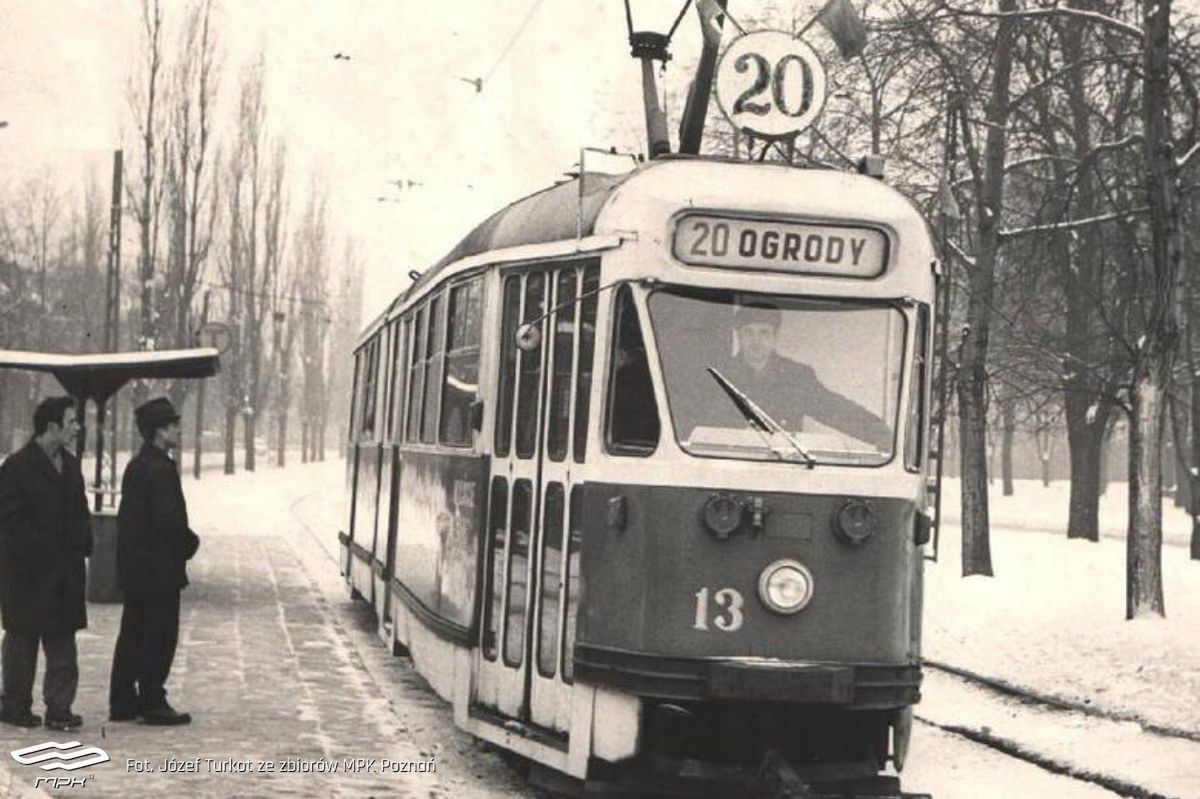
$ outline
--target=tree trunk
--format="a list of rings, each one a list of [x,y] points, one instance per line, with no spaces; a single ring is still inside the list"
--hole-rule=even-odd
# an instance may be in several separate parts
[[[244,468],[248,471],[255,471],[255,438],[256,434],[255,415],[252,411],[245,414],[243,429],[244,435]]]
[[[1190,545],[1190,557],[1194,560],[1200,560],[1200,376],[1193,367],[1192,374],[1191,395],[1192,399],[1190,420],[1191,424],[1191,458],[1186,481],[1189,491],[1189,510],[1192,520],[1192,527]]]
[[[285,454],[287,438],[288,414],[287,401],[281,401],[282,407],[277,419],[277,467],[283,467],[287,464]]]
[[[1102,478],[1104,453],[1103,445],[1105,424],[1097,413],[1093,422],[1088,424],[1085,414],[1070,411],[1073,404],[1069,400],[1067,414],[1070,469],[1069,511],[1067,533],[1067,538],[1099,542],[1098,514],[1099,498],[1102,487],[1107,481]]]
[[[1004,496],[1010,496],[1014,495],[1013,476],[1013,443],[1016,426],[1014,400],[1006,399],[1001,402],[1002,426],[1001,458],[1002,490]]]
[[[960,443],[962,510],[962,576],[976,574],[992,575],[989,538],[986,432],[986,417],[983,377],[963,381],[961,373],[958,390],[961,425]]]
[[[1195,298],[1189,290],[1188,303],[1189,318],[1186,351],[1189,370],[1191,376],[1190,450],[1186,450],[1189,455],[1189,467],[1186,471],[1186,480],[1180,481],[1188,487],[1188,506],[1192,521],[1190,556],[1195,560],[1200,560],[1200,365],[1197,364],[1193,347],[1191,314],[1195,307]],[[1185,452],[1182,441],[1177,445],[1181,454]]]
[[[224,457],[224,474],[235,474],[236,427],[237,409],[231,405],[227,405],[225,414]]]
[[[996,265],[1000,242],[1000,228],[1004,188],[1004,162],[1007,145],[1010,89],[1016,22],[1014,17],[1004,16],[997,24],[991,87],[986,112],[988,123],[984,151],[983,173],[977,208],[978,232],[978,251],[975,264],[968,267],[969,297],[967,327],[962,344],[958,384],[962,489],[962,573],[992,575],[989,535],[986,436],[987,356]],[[1009,13],[1017,10],[1016,0],[1000,0],[1000,12]],[[970,131],[962,117],[965,133]]]
[[[1171,93],[1169,74],[1171,0],[1143,0],[1143,151],[1147,174],[1151,252],[1149,275],[1145,275],[1145,285],[1154,287],[1145,314],[1145,331],[1139,342],[1131,389],[1129,530],[1127,534],[1126,617],[1164,616],[1161,556],[1162,534],[1161,504],[1162,490],[1161,457],[1163,419],[1178,340],[1175,316],[1175,292],[1180,260],[1179,218],[1176,191],[1177,168],[1171,145],[1169,100]]]
[[[301,452],[301,462],[306,464],[309,460],[309,424],[305,419],[301,424],[301,437],[302,441]]]
[[[1161,502],[1162,476],[1159,456],[1165,405],[1165,382],[1160,371],[1149,364],[1138,371],[1131,393],[1131,416],[1129,430],[1129,529],[1127,539],[1127,562],[1126,619],[1146,614],[1165,615],[1161,575],[1161,555],[1162,533]]]

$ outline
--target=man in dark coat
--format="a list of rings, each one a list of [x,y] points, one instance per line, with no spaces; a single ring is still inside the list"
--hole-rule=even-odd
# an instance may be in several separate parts
[[[24,727],[38,726],[42,720],[31,711],[39,641],[45,654],[46,667],[43,683],[47,728],[67,731],[81,726],[83,720],[71,711],[79,676],[74,632],[87,626],[85,595],[85,558],[91,554],[91,526],[79,461],[66,447],[73,446],[79,429],[73,398],[62,396],[45,399],[34,411],[34,438],[0,466],[0,603],[5,633],[0,653],[3,675],[3,698],[0,704],[0,721]]]
[[[725,377],[789,431],[801,430],[806,417],[867,443],[884,452],[892,450],[893,434],[889,425],[882,419],[850,399],[826,387],[818,378],[813,368],[780,355],[776,348],[781,312],[777,306],[766,301],[755,301],[738,307],[734,322],[738,338],[738,356],[721,370]]]
[[[180,445],[180,416],[166,398],[156,398],[135,409],[136,423],[145,443],[124,471],[119,509],[117,549],[118,579],[125,602],[113,661],[110,685],[110,720],[121,721],[139,718],[146,724],[171,725],[190,723],[190,714],[176,712],[166,701],[165,683],[168,678],[178,638],[181,589],[188,585],[186,562],[195,553],[200,541],[190,528],[177,465],[169,453]]]

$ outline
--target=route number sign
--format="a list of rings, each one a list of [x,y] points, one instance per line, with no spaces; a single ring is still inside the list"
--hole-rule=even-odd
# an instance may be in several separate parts
[[[763,138],[790,138],[810,126],[822,109],[826,98],[826,78],[824,68],[819,58],[809,45],[788,33],[768,30],[749,33],[735,40],[730,44],[718,65],[716,81],[717,100],[722,111],[737,129]]]

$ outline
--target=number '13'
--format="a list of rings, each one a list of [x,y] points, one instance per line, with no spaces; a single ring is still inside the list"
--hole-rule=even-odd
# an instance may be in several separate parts
[[[717,605],[717,611],[711,622],[719,630],[725,632],[735,632],[743,626],[744,620],[743,608],[744,598],[740,592],[732,588],[722,588],[712,593],[712,604]],[[709,590],[706,586],[695,593],[696,599],[694,629],[702,631],[709,631]]]

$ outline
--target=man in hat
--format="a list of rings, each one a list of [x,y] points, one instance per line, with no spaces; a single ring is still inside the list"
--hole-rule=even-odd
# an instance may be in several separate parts
[[[122,619],[113,659],[110,686],[110,720],[121,721],[139,718],[146,724],[173,725],[190,723],[190,714],[175,711],[167,702],[165,687],[177,645],[181,589],[187,585],[186,562],[197,550],[200,540],[190,529],[178,469],[170,453],[179,446],[181,437],[180,416],[167,398],[154,398],[135,409],[135,422],[145,443],[125,469],[118,515],[117,561],[118,581],[124,597]]]
[[[891,449],[893,437],[889,424],[850,399],[828,388],[820,381],[812,367],[789,359],[776,350],[782,314],[778,306],[766,300],[752,300],[735,308],[734,325],[738,347],[737,357],[721,371],[726,378],[790,432],[801,430],[806,417],[886,451]]]
[[[0,705],[0,721],[23,727],[36,727],[43,721],[31,711],[39,642],[45,654],[46,668],[43,683],[47,728],[66,731],[79,727],[83,720],[71,711],[79,676],[74,632],[87,626],[85,598],[85,557],[91,554],[91,527],[79,461],[66,447],[73,446],[79,430],[74,400],[64,395],[43,400],[34,411],[32,440],[0,466],[0,597],[5,633],[0,653],[3,675],[3,699]]]

